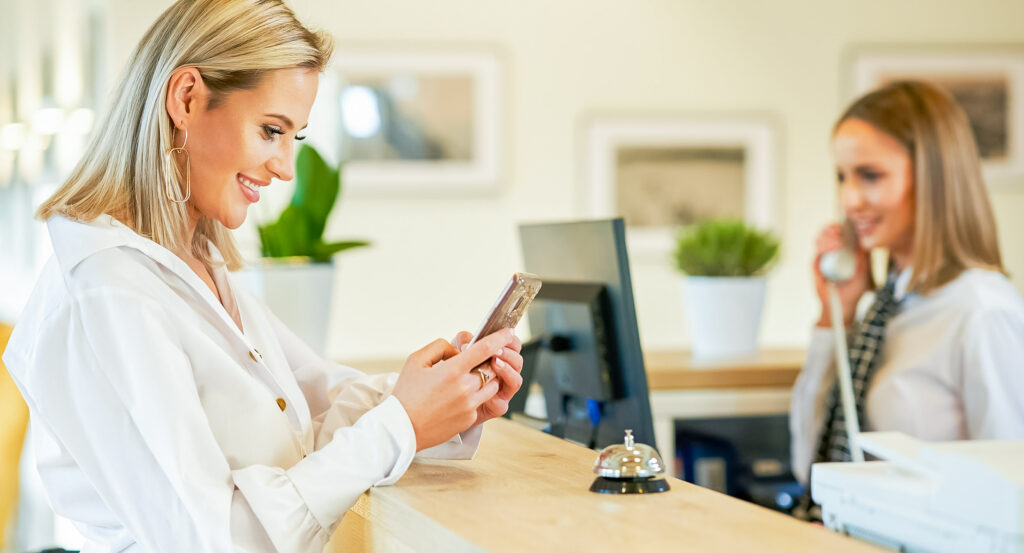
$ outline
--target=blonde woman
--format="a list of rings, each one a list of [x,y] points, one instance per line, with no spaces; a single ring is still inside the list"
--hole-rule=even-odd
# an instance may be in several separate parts
[[[1024,439],[1024,301],[1004,275],[993,214],[982,177],[978,155],[965,113],[944,91],[923,82],[896,82],[856,100],[836,123],[832,143],[841,205],[850,229],[849,247],[858,253],[857,276],[839,286],[851,348],[851,368],[861,425],[864,430],[896,430],[924,440]],[[791,413],[793,467],[799,479],[806,483],[811,462],[850,460],[834,379],[834,354],[825,281],[817,266],[822,254],[845,247],[839,224],[827,227],[818,238],[814,274],[822,309],[805,365],[794,389]],[[855,307],[870,287],[868,250],[883,248],[889,251],[890,267],[887,283],[877,291],[870,309],[860,321],[855,321]]]
[[[4,358],[30,409],[39,472],[55,511],[75,522],[87,540],[85,551],[208,552],[249,551],[320,552],[344,513],[367,488],[396,482],[417,452],[456,458],[473,456],[484,420],[503,414],[521,382],[520,343],[510,330],[499,331],[466,348],[438,340],[410,356],[400,374],[370,376],[320,360],[257,301],[239,288],[229,271],[241,264],[228,230],[238,227],[271,179],[292,179],[294,140],[301,140],[321,72],[332,52],[328,36],[307,30],[279,0],[180,0],[158,18],[133,55],[108,116],[88,152],[68,180],[38,211],[49,227],[54,251],[18,324]]]

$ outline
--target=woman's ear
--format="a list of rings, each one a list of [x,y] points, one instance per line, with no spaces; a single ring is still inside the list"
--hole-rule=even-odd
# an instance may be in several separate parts
[[[175,127],[179,129],[188,127],[190,121],[203,104],[206,96],[205,86],[199,71],[195,67],[187,66],[174,71],[169,81],[166,99],[166,109]]]

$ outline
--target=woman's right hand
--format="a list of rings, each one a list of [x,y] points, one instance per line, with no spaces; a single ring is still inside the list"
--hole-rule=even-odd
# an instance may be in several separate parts
[[[469,371],[496,356],[504,348],[512,346],[516,341],[513,330],[507,329],[489,335],[460,352],[446,340],[439,339],[409,356],[392,393],[402,404],[411,421],[416,437],[418,451],[443,443],[455,435],[468,429],[476,423],[478,407],[496,394],[499,388],[499,378],[491,378],[485,385],[481,385],[481,376]]]
[[[828,328],[832,326],[830,304],[828,289],[828,282],[821,272],[820,263],[822,256],[826,253],[842,249],[845,245],[842,236],[842,229],[840,225],[834,223],[825,227],[818,236],[816,244],[816,253],[813,265],[813,272],[816,289],[821,305],[821,316],[817,324],[818,327]],[[837,289],[843,309],[843,315],[844,327],[849,328],[853,323],[855,318],[857,305],[860,299],[870,286],[869,273],[870,262],[869,253],[865,250],[858,248],[855,253],[856,265],[854,276],[849,280],[836,283]]]

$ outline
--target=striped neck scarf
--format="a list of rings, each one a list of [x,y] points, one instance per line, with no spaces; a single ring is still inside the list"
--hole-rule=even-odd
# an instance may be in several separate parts
[[[867,391],[878,367],[888,322],[898,312],[900,302],[895,297],[895,284],[899,273],[892,271],[884,287],[877,291],[874,302],[864,318],[858,325],[849,349],[851,376],[857,415],[863,427]],[[843,462],[851,460],[851,456],[837,375],[826,402],[826,414],[816,455],[814,462]],[[820,508],[810,500],[810,481],[794,514],[807,520],[820,521]]]

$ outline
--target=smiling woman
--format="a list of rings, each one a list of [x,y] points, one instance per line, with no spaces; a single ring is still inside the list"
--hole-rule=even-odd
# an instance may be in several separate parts
[[[857,255],[856,275],[837,285],[850,341],[850,363],[860,428],[900,431],[924,440],[1024,439],[1024,373],[1018,369],[1024,356],[1024,300],[1004,276],[994,217],[982,177],[978,153],[964,112],[947,93],[927,82],[896,82],[856,100],[836,123],[832,143],[841,206],[848,222],[845,229],[834,223],[819,235],[813,273],[823,311],[795,390],[790,414],[794,471],[805,482],[812,462],[850,460],[850,455],[833,363],[826,282],[818,266],[823,254],[846,247]],[[870,290],[869,249],[888,249],[890,264],[886,285],[877,291],[870,309],[859,322],[855,322],[856,303]],[[803,514],[813,519],[816,512],[805,495]]]
[[[230,235],[273,179],[292,179],[295,142],[306,125],[319,78],[332,50],[330,38],[303,26],[279,0],[179,0],[158,18],[135,51],[106,120],[70,178],[37,212],[46,222],[54,249],[2,357],[30,409],[39,474],[55,512],[75,522],[86,538],[85,551],[219,552],[321,552],[343,514],[368,487],[393,483],[402,476],[416,452],[461,459],[474,455],[484,421],[503,414],[522,381],[521,343],[508,328],[459,349],[441,338],[411,355],[399,373],[372,376],[320,359],[256,299],[237,286],[232,270],[241,264]],[[468,333],[461,333],[455,343],[468,343]]]
[[[229,102],[215,101],[197,68],[189,66],[175,71],[170,78],[167,102],[167,111],[177,130],[186,135],[191,145],[188,163],[192,166],[191,179],[203,185],[191,190],[190,220],[196,221],[202,214],[231,229],[237,228],[244,221],[249,206],[260,199],[259,188],[268,186],[273,178],[285,181],[291,180],[294,172],[293,161],[294,139],[302,140],[294,120],[302,121],[303,128],[317,90],[318,69],[312,68],[291,68],[271,70],[260,76],[257,86],[232,92]],[[179,171],[184,168],[179,158]]]
[[[187,253],[209,263],[208,239],[219,249],[229,269],[239,269],[242,261],[225,227],[236,228],[244,218],[244,210],[226,200],[226,180],[236,189],[241,187],[240,175],[249,170],[252,184],[267,184],[277,170],[290,179],[292,143],[282,133],[294,136],[298,129],[282,127],[288,114],[305,121],[316,90],[317,76],[332,55],[331,37],[308,30],[296,21],[291,11],[280,2],[241,2],[180,1],[170,7],[143,38],[115,98],[108,120],[99,125],[94,141],[62,188],[37,211],[42,220],[58,214],[87,221],[107,212],[140,234],[172,251]],[[206,198],[201,210],[195,202],[178,201],[194,192]],[[188,146],[185,155],[169,155],[180,144]],[[178,164],[177,170],[168,170],[168,158]],[[212,205],[215,198],[225,205]]]
[[[260,201],[260,187],[268,186],[273,178],[285,181],[293,179],[294,140],[302,140],[294,121],[307,118],[317,89],[318,69],[303,67],[274,69],[238,79],[252,80],[247,87],[230,92],[230,101],[225,101],[226,92],[213,90],[205,83],[199,70],[192,65],[175,70],[169,81],[166,108],[175,129],[183,134],[181,147],[175,143],[167,160],[174,160],[177,175],[182,175],[185,181],[184,198],[172,201],[187,204],[187,227],[192,236],[182,242],[194,244],[194,233],[200,219],[207,218],[229,229],[236,229],[244,222],[250,205]],[[216,295],[218,291],[212,276],[204,267],[204,259],[193,250],[176,251]],[[194,179],[197,185],[194,189],[191,184]]]

